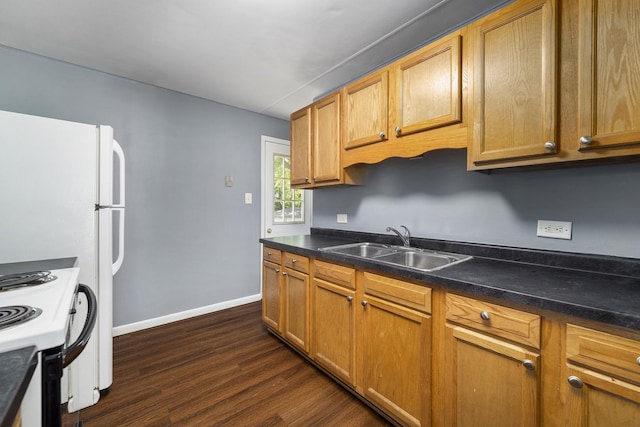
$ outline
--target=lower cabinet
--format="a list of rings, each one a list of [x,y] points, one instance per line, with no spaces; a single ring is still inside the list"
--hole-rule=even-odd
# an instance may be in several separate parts
[[[310,259],[285,252],[283,256],[283,293],[284,319],[283,336],[305,353],[309,353],[309,326],[310,285],[308,272]]]
[[[447,413],[445,425],[471,426],[476,425],[495,425],[540,426],[540,395],[541,391],[540,368],[541,358],[537,350],[527,347],[539,347],[540,316],[448,293],[446,297],[445,377],[449,379],[445,393]]]
[[[571,324],[566,326],[567,336],[566,340],[567,364],[567,381],[564,385],[567,389],[567,426],[605,426],[628,427],[640,425],[640,384],[640,342],[604,332]]]
[[[355,269],[319,261],[315,261],[313,285],[314,295],[312,328],[313,334],[312,356],[314,360],[332,373],[350,387],[356,387],[356,359],[355,346],[356,342],[355,275]]]
[[[263,322],[277,335],[397,424],[409,426],[581,426],[640,426],[640,332],[548,313],[543,318],[528,308],[502,302],[496,303],[448,292],[445,288],[395,278],[265,247],[263,262]]]

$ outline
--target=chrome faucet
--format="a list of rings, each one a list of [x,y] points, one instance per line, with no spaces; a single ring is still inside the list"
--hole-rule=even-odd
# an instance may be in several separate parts
[[[402,240],[403,244],[406,248],[410,246],[410,242],[411,234],[409,230],[406,226],[403,225],[399,226],[405,230],[404,234],[399,231],[396,229],[391,227],[387,227],[386,230],[388,232],[392,232],[396,234]]]

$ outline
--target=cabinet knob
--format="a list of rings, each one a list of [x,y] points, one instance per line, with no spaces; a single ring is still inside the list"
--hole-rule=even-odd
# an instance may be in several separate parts
[[[524,359],[522,363],[525,368],[530,371],[534,371],[535,369],[535,364],[532,360],[528,359]]]
[[[556,149],[556,143],[553,141],[547,141],[546,143],[545,141],[544,148],[547,150],[552,151]]]
[[[587,146],[591,144],[592,142],[592,137],[588,135],[585,135],[580,137],[580,144],[583,146]]]
[[[639,366],[640,364],[640,355],[638,358],[637,356],[636,362]]]
[[[362,300],[361,303],[362,306],[365,307],[367,307],[365,306],[369,303],[365,300]]]
[[[399,126],[395,128],[395,132],[396,136],[400,136],[401,132],[401,128]]]
[[[490,319],[490,314],[486,311],[482,311],[480,314],[481,319],[485,321],[489,321]]]
[[[307,177],[309,176],[305,177],[305,182],[309,182],[309,177]]]
[[[279,269],[275,269],[275,273],[277,274],[281,271]]]
[[[297,260],[296,259],[292,259],[291,262],[293,264],[295,264]]]
[[[385,137],[385,133],[381,131],[378,135],[379,135],[380,139],[384,139]]]
[[[267,254],[267,255],[269,258],[272,254],[272,252],[268,251]]]
[[[351,296],[347,296],[346,299],[349,303],[351,303],[353,299],[353,297]]]
[[[282,273],[283,276],[286,276],[287,274],[284,270]]]
[[[579,377],[575,376],[569,376],[568,379],[569,384],[573,387],[578,389],[583,387],[584,383],[583,382]]]

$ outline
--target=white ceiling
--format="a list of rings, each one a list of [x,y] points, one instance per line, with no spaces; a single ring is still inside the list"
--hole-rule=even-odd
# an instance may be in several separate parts
[[[150,0],[0,0],[0,44],[138,81],[276,117],[288,119],[290,113],[312,102],[315,98],[349,82],[500,4],[511,0]]]

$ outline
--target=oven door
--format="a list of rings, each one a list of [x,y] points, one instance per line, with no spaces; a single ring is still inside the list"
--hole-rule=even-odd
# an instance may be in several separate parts
[[[82,352],[90,338],[95,325],[97,314],[97,300],[93,291],[87,286],[83,284],[79,284],[78,289],[78,293],[84,293],[87,299],[87,313],[84,325],[80,334],[76,340],[69,345],[43,351],[41,355],[42,371],[42,426],[51,427],[56,427],[61,426],[62,412],[61,385],[61,380],[63,373],[63,369],[75,360]],[[70,313],[70,317],[74,314]]]

